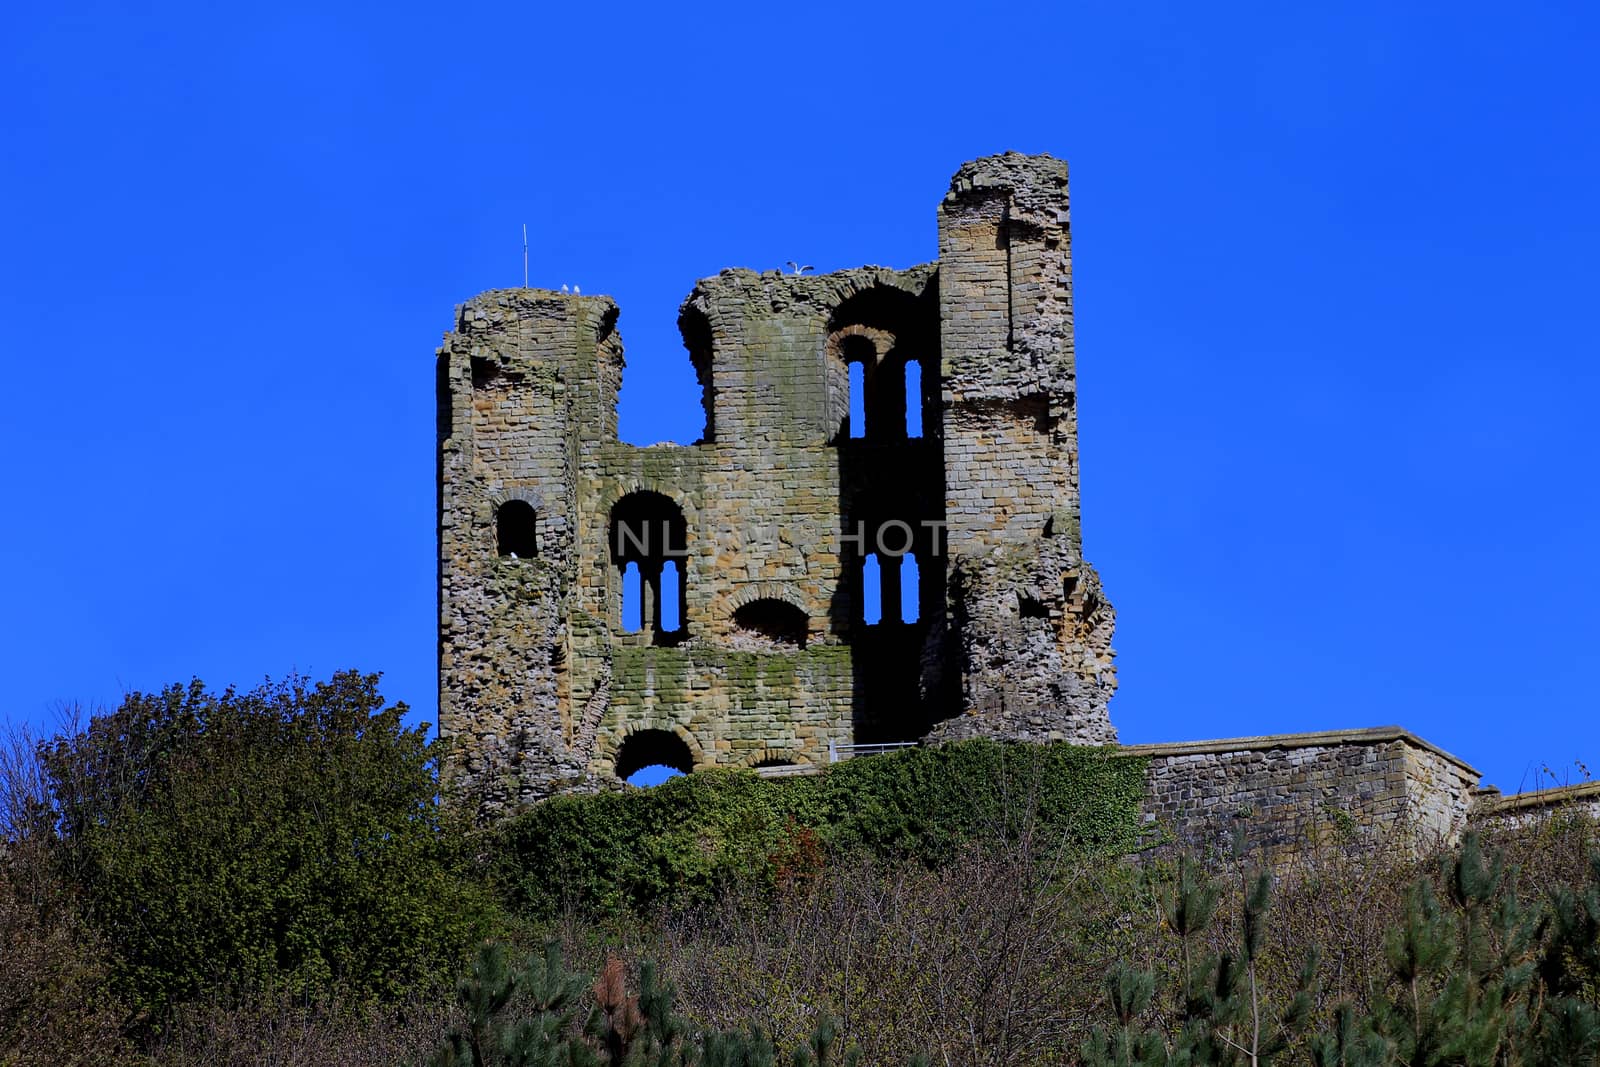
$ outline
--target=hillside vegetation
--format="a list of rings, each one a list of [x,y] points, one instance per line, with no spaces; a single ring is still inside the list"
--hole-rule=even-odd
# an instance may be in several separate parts
[[[1329,855],[1273,877],[1243,845],[1220,857],[1136,855],[1142,763],[1099,750],[977,742],[850,761],[816,777],[766,781],[740,771],[698,773],[660,787],[554,801],[488,829],[468,827],[434,802],[439,748],[379,696],[376,677],[346,672],[316,685],[295,678],[247,692],[210,692],[198,683],[128,697],[118,709],[41,742],[16,733],[0,764],[0,1064],[739,1064],[1435,1065],[1592,1064],[1600,1060],[1600,866],[1594,825],[1564,818],[1431,857]]]

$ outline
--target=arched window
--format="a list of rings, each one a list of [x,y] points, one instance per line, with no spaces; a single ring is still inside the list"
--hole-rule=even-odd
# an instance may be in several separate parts
[[[684,740],[669,730],[645,729],[629,734],[618,750],[615,763],[615,773],[617,777],[634,784],[656,784],[675,773],[688,774],[694,770],[693,752]]]
[[[920,295],[881,284],[859,292],[840,303],[829,319],[830,345],[846,366],[849,384],[848,432],[838,436],[890,442],[925,434],[924,393],[937,394],[936,366],[926,368],[919,359],[938,348],[939,321],[936,298],[930,291]]]
[[[652,491],[637,491],[626,495],[612,508],[609,532],[611,558],[623,577],[623,587],[621,628],[626,632],[647,631],[658,641],[669,643],[682,636],[686,629],[686,585],[687,525],[681,509],[670,498]],[[637,592],[635,600],[630,600],[630,570],[637,573]],[[637,618],[637,628],[629,625]]]
[[[807,639],[808,617],[802,609],[784,600],[773,598],[760,598],[743,605],[734,611],[732,618],[736,635],[754,647],[777,648],[804,648]]]
[[[536,514],[531,504],[521,500],[510,500],[500,505],[496,512],[496,543],[499,556],[509,558],[533,558],[537,553]]]

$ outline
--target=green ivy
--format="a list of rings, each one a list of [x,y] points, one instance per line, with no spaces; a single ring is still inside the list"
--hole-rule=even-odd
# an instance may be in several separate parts
[[[651,788],[553,799],[490,830],[489,855],[514,906],[531,917],[549,916],[569,906],[588,913],[610,914],[704,901],[730,883],[770,882],[807,864],[811,855],[859,854],[940,865],[972,838],[1033,834],[1045,848],[1113,855],[1131,850],[1137,839],[1146,761],[1109,750],[1067,745],[1008,744],[981,740],[849,760],[813,776],[764,779],[746,770],[706,770]]]

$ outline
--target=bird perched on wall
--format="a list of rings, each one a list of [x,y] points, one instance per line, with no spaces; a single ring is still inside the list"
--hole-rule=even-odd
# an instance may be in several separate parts
[[[796,262],[791,260],[787,264],[793,274],[798,275],[814,270],[813,265],[801,265]]]
[[[565,293],[570,292],[568,284],[563,284],[561,288],[561,292]]]
[[[581,290],[578,285],[574,284],[572,290],[574,294],[580,294]]]

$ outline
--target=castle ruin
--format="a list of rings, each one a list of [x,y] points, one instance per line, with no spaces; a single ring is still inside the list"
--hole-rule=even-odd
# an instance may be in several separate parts
[[[682,305],[678,324],[703,393],[705,432],[696,444],[636,447],[617,440],[617,405],[624,363],[616,303],[606,297],[528,288],[489,291],[462,305],[438,355],[440,736],[451,741],[445,774],[450,790],[487,818],[557,794],[615,786],[644,766],[757,768],[768,774],[803,773],[872,746],[978,737],[1114,745],[1108,704],[1117,684],[1111,641],[1115,615],[1081,546],[1067,165],[1049,157],[1005,153],[962,165],[938,209],[938,262],[901,270],[867,267],[821,275],[730,270],[699,282]],[[1262,845],[1281,856],[1335,842],[1400,841],[1416,848],[1456,839],[1470,823],[1517,823],[1573,807],[1600,815],[1600,787],[1589,783],[1504,798],[1463,761],[1396,726],[1121,748],[1147,763],[1144,819],[1157,839],[1218,847],[1245,817]]]
[[[1116,740],[1106,707],[1117,682],[1110,645],[1114,614],[1081,550],[1067,165],[1050,157],[1003,154],[963,165],[938,209],[939,261],[905,270],[869,267],[821,275],[729,270],[700,282],[682,305],[678,324],[704,396],[705,434],[693,445],[632,446],[618,441],[616,408],[625,359],[612,299],[535,289],[491,290],[464,304],[439,354],[440,727],[460,753],[451,777],[493,811],[658,764],[691,768],[824,763],[843,746],[977,736],[1103,744]]]

